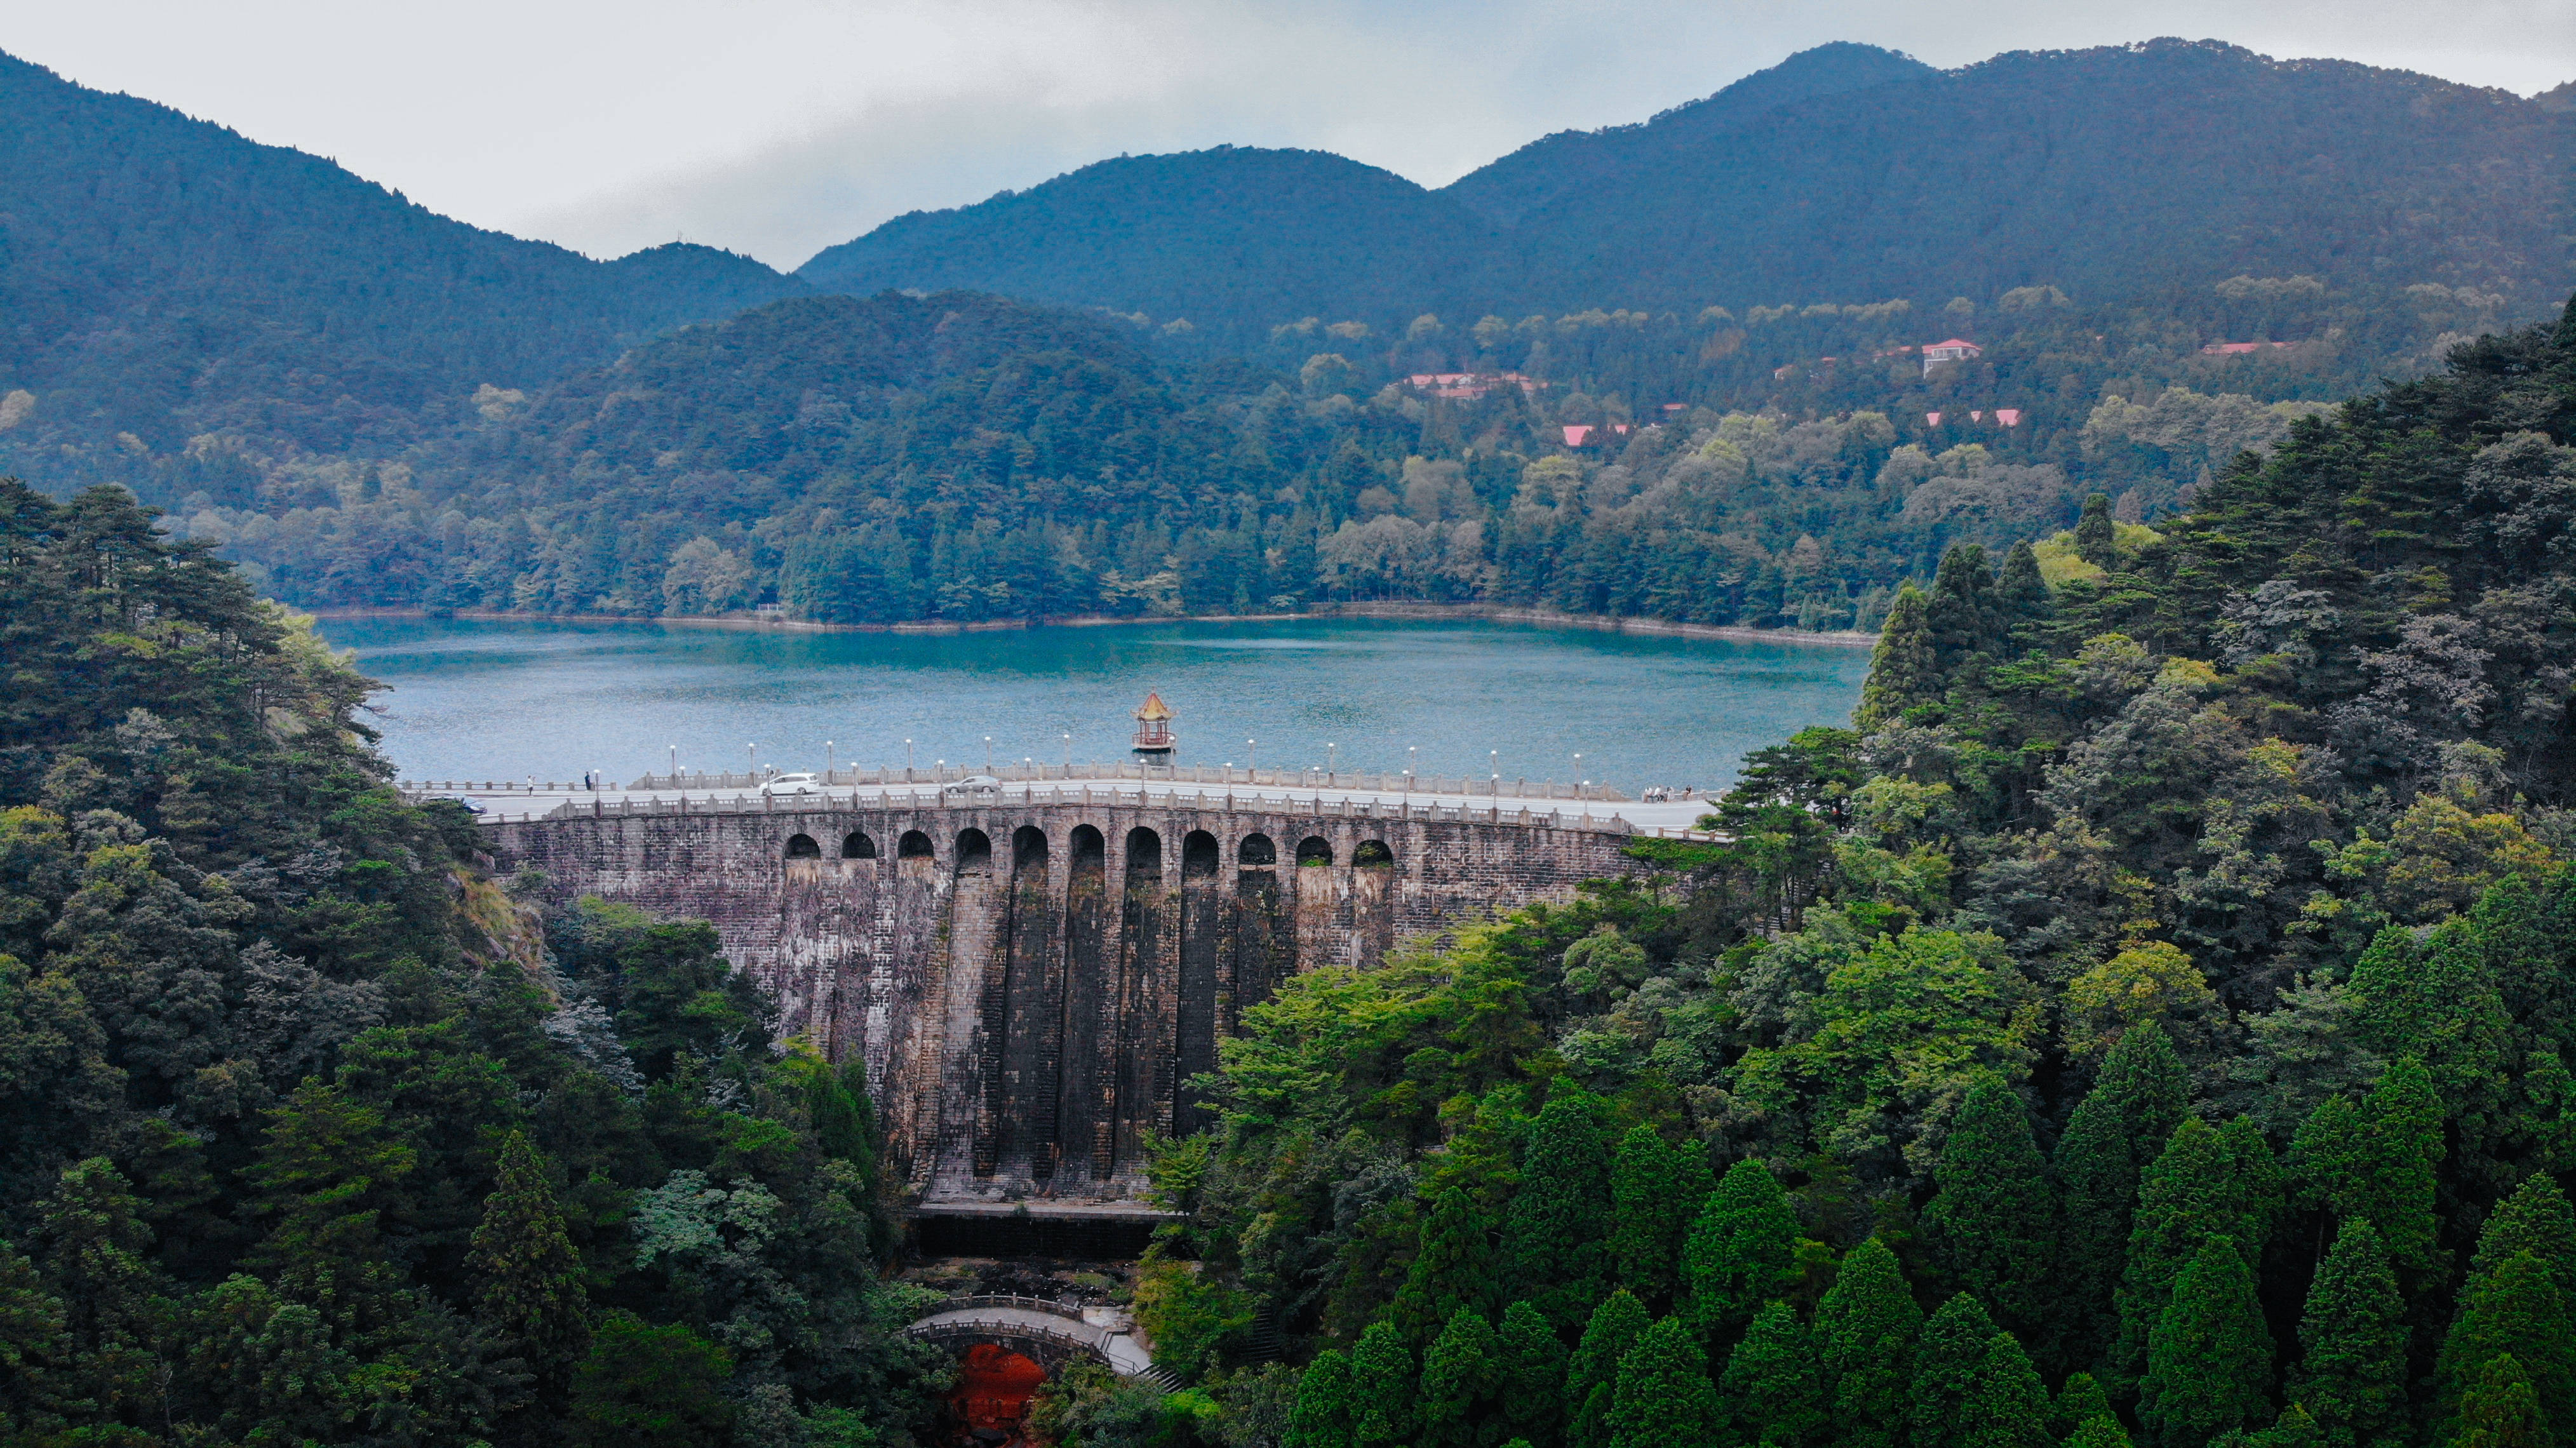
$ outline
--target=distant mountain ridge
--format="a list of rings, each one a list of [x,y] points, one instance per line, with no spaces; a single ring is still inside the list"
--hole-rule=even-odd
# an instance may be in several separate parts
[[[1451,316],[1599,307],[1675,309],[1827,300],[1989,298],[2016,286],[2056,285],[2092,298],[2207,285],[2233,275],[2317,275],[2345,283],[2468,285],[2540,304],[2566,289],[2571,115],[2563,105],[2337,61],[2272,61],[2233,45],[2166,40],[2084,51],[2014,53],[1948,72],[1866,45],[1823,46],[1638,126],[1546,137],[1436,192],[1339,158],[1241,148],[1107,161],[967,208],[909,215],[815,256],[796,273],[819,289],[980,288],[1174,321],[1241,343],[1302,315],[1399,325],[1413,309]]]
[[[688,321],[722,317],[808,288],[752,259],[697,246],[667,245],[608,262],[452,221],[319,157],[253,141],[147,100],[90,90],[13,56],[0,58],[0,290],[0,388],[43,395],[33,422],[127,431],[153,447],[181,445],[192,432],[246,417],[329,436],[333,411],[354,427],[372,407],[413,408],[434,395],[530,386]]]

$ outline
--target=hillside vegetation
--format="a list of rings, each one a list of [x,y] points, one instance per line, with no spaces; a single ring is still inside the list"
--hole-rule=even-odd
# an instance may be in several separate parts
[[[1931,588],[1899,595],[1851,728],[1813,728],[1755,756],[1710,819],[1729,843],[1639,842],[1661,875],[1467,930],[1371,970],[1310,970],[1255,1010],[1206,1085],[1225,1106],[1220,1129],[1167,1150],[1156,1180],[1190,1215],[1147,1264],[1153,1318],[1208,1375],[1158,1408],[1096,1381],[1059,1388],[1048,1414],[1095,1448],[1166,1434],[1320,1447],[1523,1441],[1537,1448],[1700,1442],[1830,1448],[2564,1443],[2576,1423],[2576,1219],[2563,1184],[2576,1165],[2576,720],[2576,305],[2562,319],[2462,351],[2444,376],[2380,390],[2226,473],[2160,535],[2076,530],[2091,575],[2050,587],[2028,550],[1952,549]],[[1246,1349],[1276,1332],[1291,1361],[1258,1365]]]

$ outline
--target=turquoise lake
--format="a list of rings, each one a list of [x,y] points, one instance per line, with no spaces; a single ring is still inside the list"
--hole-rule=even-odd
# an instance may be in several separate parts
[[[1658,637],[1484,623],[1337,619],[1239,624],[1187,623],[902,635],[471,620],[329,619],[319,631],[388,688],[374,700],[385,750],[407,778],[573,778],[592,768],[619,782],[678,760],[684,769],[741,769],[748,759],[793,770],[835,764],[903,766],[907,737],[917,765],[973,763],[992,761],[1126,759],[1132,712],[1151,688],[1173,708],[1181,763],[1322,767],[1329,757],[1344,769],[1607,782],[1628,793],[1650,784],[1723,788],[1743,755],[1811,724],[1846,722],[1868,666],[1866,649]]]

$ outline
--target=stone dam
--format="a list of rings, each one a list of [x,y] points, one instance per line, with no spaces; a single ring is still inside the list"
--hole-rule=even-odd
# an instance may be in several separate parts
[[[1187,1082],[1217,1065],[1217,1042],[1291,973],[1326,965],[1374,965],[1396,944],[1536,901],[1570,899],[1578,882],[1634,869],[1623,849],[1639,829],[1596,803],[1220,791],[1065,783],[980,790],[830,790],[811,798],[570,794],[541,813],[486,815],[491,852],[502,871],[542,870],[552,899],[595,895],[661,916],[709,919],[730,959],[776,992],[784,1032],[805,1034],[836,1060],[862,1059],[891,1150],[922,1208],[991,1212],[1031,1203],[1057,1211],[1139,1204],[1149,1140],[1192,1131],[1209,1119]]]

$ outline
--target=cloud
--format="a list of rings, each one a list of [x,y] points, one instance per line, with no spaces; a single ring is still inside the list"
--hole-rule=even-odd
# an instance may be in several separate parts
[[[610,255],[683,236],[787,266],[904,211],[964,204],[1107,156],[1229,143],[1327,148],[1435,186],[1549,131],[1638,121],[1816,44],[1849,39],[1902,49],[1936,65],[1962,65],[2004,50],[2077,47],[2174,34],[2225,39],[2276,56],[2333,56],[2532,92],[2576,76],[2576,0],[2440,4],[2185,0],[2150,5],[2021,0],[1939,11],[1889,0],[1598,0],[1583,6],[1527,0],[1296,0],[953,0],[937,5],[870,0],[631,0],[612,11],[564,0],[456,0],[435,10],[304,0],[105,0],[41,7],[4,1],[10,49],[89,84],[156,98],[266,141],[319,152],[459,218]]]

